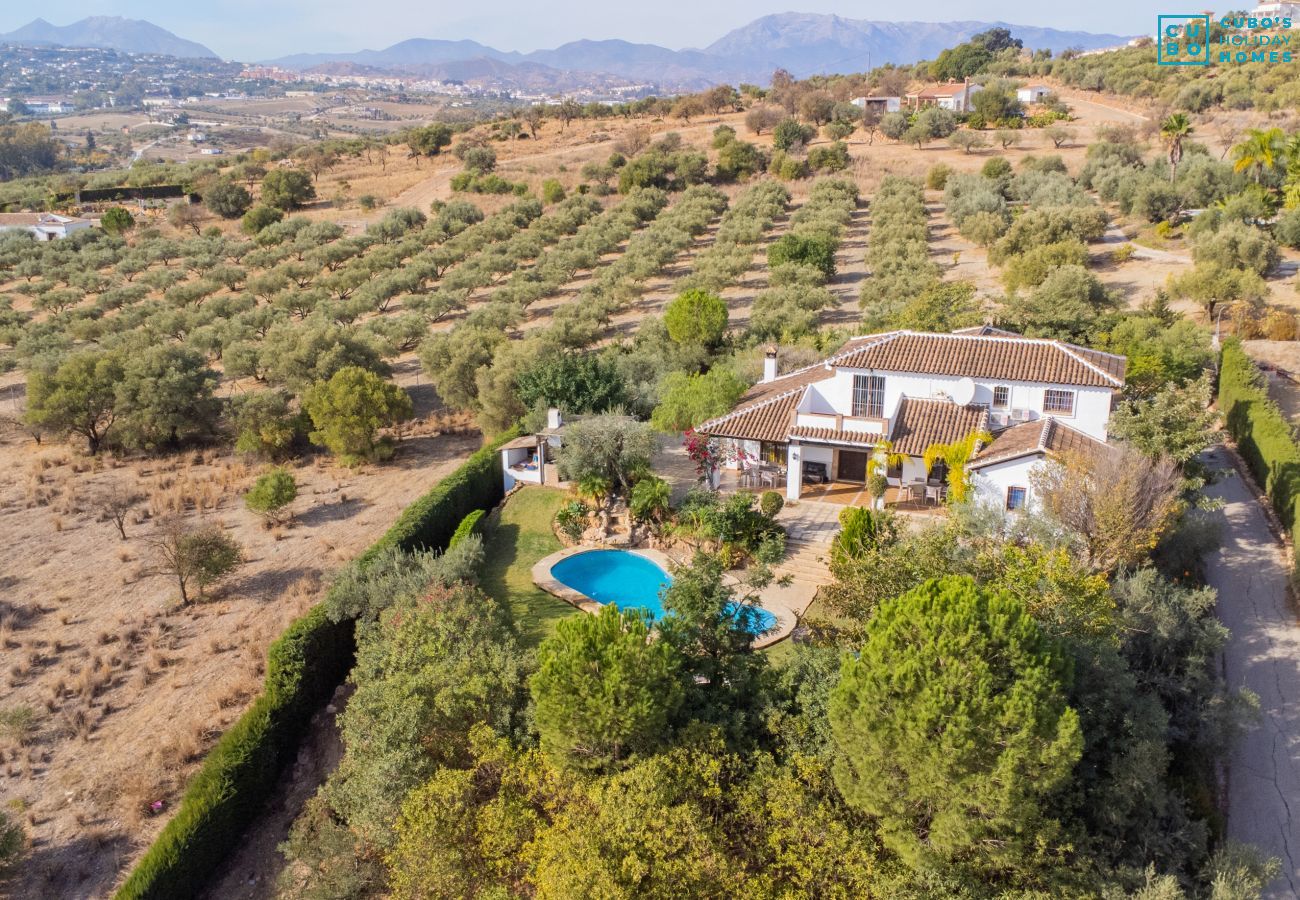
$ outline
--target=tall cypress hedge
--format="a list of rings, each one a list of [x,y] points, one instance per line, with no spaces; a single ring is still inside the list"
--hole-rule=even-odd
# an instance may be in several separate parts
[[[1269,396],[1263,375],[1246,354],[1236,338],[1225,342],[1221,353],[1218,396],[1220,409],[1228,429],[1256,480],[1261,485],[1282,522],[1291,531],[1293,541],[1300,537],[1297,527],[1300,523],[1300,449],[1296,443],[1292,426]]]
[[[178,900],[199,895],[209,877],[235,847],[273,789],[282,770],[293,759],[313,713],[329,698],[351,667],[355,650],[354,621],[330,622],[322,602],[294,621],[269,649],[264,692],[215,745],[182,796],[177,814],[169,821],[116,894],[117,900]],[[405,549],[444,549],[462,519],[473,510],[494,507],[503,497],[503,481],[498,454],[498,446],[518,435],[513,430],[472,455],[462,466],[405,509],[394,525],[358,559],[363,566],[380,550],[393,545]]]

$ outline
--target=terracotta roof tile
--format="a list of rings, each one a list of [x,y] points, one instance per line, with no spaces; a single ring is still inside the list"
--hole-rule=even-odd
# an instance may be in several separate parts
[[[1058,341],[992,334],[945,334],[898,331],[852,342],[829,360],[832,364],[853,368],[979,378],[1052,383],[1116,388],[1122,386],[1126,361],[1123,357],[1075,346]]]
[[[790,429],[790,437],[808,441],[850,444],[862,446],[875,446],[878,442],[881,435],[871,433],[804,426],[799,426]]]
[[[945,400],[904,398],[900,400],[898,410],[893,420],[890,438],[894,451],[912,456],[922,456],[927,448],[936,444],[950,444],[974,432],[987,428],[987,409],[982,405],[961,405]]]
[[[1080,453],[1088,454],[1112,451],[1111,446],[1061,422],[1053,417],[1049,416],[1034,421],[1006,429],[995,436],[995,440],[983,448],[970,463],[972,468],[979,468],[1031,454],[1049,454],[1055,456]]]
[[[739,407],[732,413],[703,424],[696,429],[700,433],[720,437],[785,443],[792,424],[794,413],[807,385],[801,385],[796,388],[761,399],[757,402]]]

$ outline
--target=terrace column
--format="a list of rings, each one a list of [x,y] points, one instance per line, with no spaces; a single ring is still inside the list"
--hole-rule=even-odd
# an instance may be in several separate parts
[[[793,441],[788,444],[787,455],[787,471],[786,494],[787,499],[797,501],[800,497],[802,478],[802,463],[801,444]]]

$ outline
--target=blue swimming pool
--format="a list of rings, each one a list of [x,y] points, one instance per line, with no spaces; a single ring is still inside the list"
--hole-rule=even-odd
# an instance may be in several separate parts
[[[665,616],[661,595],[671,582],[671,576],[652,560],[638,554],[620,550],[589,550],[567,557],[551,566],[551,576],[566,586],[602,604],[612,603],[620,609],[641,609],[647,611],[653,620],[658,621]],[[775,615],[757,606],[751,607],[756,613],[750,630],[756,634],[764,633],[776,625]]]

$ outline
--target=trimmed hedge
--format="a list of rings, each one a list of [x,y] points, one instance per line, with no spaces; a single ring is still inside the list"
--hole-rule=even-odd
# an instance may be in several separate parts
[[[463,519],[448,543],[448,549],[456,546],[472,534],[482,533],[486,517],[486,510],[478,509],[473,511]]]
[[[504,495],[503,478],[498,453],[500,445],[520,435],[517,429],[512,429],[475,453],[454,472],[406,508],[391,528],[358,559],[364,566],[379,552],[394,545],[408,552],[418,549],[442,549],[446,547],[463,518],[476,509],[489,509],[497,504]]]
[[[1218,392],[1219,406],[1227,427],[1257,481],[1261,485],[1282,522],[1291,531],[1293,540],[1300,538],[1297,527],[1300,523],[1300,448],[1296,444],[1291,426],[1275,403],[1269,398],[1263,376],[1235,339],[1225,341],[1221,354]]]
[[[119,900],[170,900],[197,896],[207,879],[238,842],[248,824],[259,813],[285,766],[293,759],[312,715],[332,694],[351,668],[355,649],[354,621],[330,622],[322,602],[293,622],[268,650],[267,673],[262,694],[214,746],[183,795],[176,815],[168,822],[115,896]],[[497,454],[500,444],[518,435],[513,430],[482,449],[406,509],[393,526],[357,560],[363,567],[383,547],[443,549],[472,512],[495,506],[503,496],[503,481]]]

